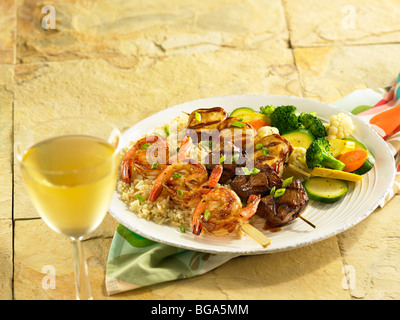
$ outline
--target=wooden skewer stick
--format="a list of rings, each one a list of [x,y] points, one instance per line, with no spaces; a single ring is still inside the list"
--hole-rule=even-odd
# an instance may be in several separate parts
[[[242,224],[241,228],[247,235],[260,244],[260,245],[265,248],[271,244],[271,240],[261,232],[250,224],[248,223],[244,223],[246,224]]]
[[[315,225],[308,220],[306,219],[300,215],[298,217],[300,218],[308,224],[315,229],[317,227]]]

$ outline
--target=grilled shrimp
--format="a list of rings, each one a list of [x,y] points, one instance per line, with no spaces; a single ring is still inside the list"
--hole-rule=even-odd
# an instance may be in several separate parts
[[[137,141],[127,152],[123,158],[121,163],[122,179],[127,183],[129,183],[133,170],[145,176],[157,176],[166,166],[169,160],[169,148],[166,140],[158,136],[147,136]]]
[[[149,198],[150,201],[155,201],[164,189],[168,193],[172,201],[185,207],[195,207],[200,200],[202,196],[212,190],[218,182],[222,172],[222,165],[216,166],[211,173],[209,177],[206,169],[204,165],[199,163],[194,163],[189,160],[185,160],[182,162],[178,162],[170,165],[162,171],[154,182]]]
[[[165,139],[159,136],[148,136],[141,139],[136,142],[131,149],[129,149],[123,158],[121,163],[122,179],[127,183],[129,183],[133,171],[146,176],[158,176],[162,170],[166,168],[167,165],[177,162],[181,159],[184,159],[191,145],[191,141],[189,137],[185,137],[182,142],[178,152],[170,156],[168,143]]]
[[[227,188],[218,188],[207,193],[197,205],[193,213],[193,222],[192,220],[193,232],[195,235],[199,235],[203,228],[210,233],[216,236],[225,236],[236,231],[242,223],[251,217],[256,213],[261,196],[259,195],[251,195],[248,199],[246,208],[242,208],[242,204],[240,198],[231,190]]]

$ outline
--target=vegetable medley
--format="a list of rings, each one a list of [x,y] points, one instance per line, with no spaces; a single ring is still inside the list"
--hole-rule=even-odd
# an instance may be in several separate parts
[[[235,117],[250,124],[257,130],[259,135],[267,135],[273,133],[278,133],[292,144],[293,150],[288,162],[291,169],[303,175],[304,179],[303,184],[310,199],[326,203],[330,203],[340,200],[348,191],[347,182],[354,182],[362,180],[362,176],[370,171],[374,166],[375,158],[369,149],[361,142],[351,137],[355,127],[350,116],[344,113],[339,113],[330,117],[330,123],[325,123],[313,113],[298,112],[295,106],[290,105],[274,107],[269,105],[261,107],[259,113],[250,108],[238,108],[231,113],[231,117]]]

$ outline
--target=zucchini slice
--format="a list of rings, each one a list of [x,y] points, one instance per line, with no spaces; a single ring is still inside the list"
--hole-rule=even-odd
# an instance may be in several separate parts
[[[230,117],[235,117],[239,119],[241,119],[241,121],[247,122],[258,119],[261,120],[265,121],[270,124],[270,117],[267,115],[262,114],[250,108],[246,107],[242,107],[234,110],[230,115]]]
[[[360,175],[363,175],[370,171],[373,167],[375,163],[375,158],[371,152],[364,144],[359,141],[355,139],[349,138],[343,138],[343,140],[347,140],[352,141],[355,143],[355,149],[362,149],[368,151],[368,156],[367,158],[361,167],[354,171],[352,173]]]
[[[313,134],[309,131],[305,129],[298,129],[300,130],[296,130],[283,134],[282,136],[288,140],[294,148],[295,147],[302,147],[306,150],[314,140],[314,138]]]
[[[317,177],[312,177],[304,182],[304,187],[310,199],[313,200],[325,203],[332,203],[338,201],[346,195],[348,191],[348,187],[346,181],[331,178]]]

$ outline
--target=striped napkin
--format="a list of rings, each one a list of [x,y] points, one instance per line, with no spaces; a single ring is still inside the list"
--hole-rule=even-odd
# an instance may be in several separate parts
[[[116,230],[110,249],[106,270],[106,278],[105,282],[107,293],[111,295],[154,284],[201,275],[219,266],[238,255],[218,255],[187,250],[155,242],[142,237],[129,230],[120,224]],[[377,92],[369,89],[356,91],[333,104],[338,107],[358,115],[366,122],[370,124],[388,144],[396,160],[397,170],[396,179],[391,192],[387,196],[379,205],[383,207],[395,194],[400,192],[400,75],[394,85],[390,87],[388,91],[384,90]]]

